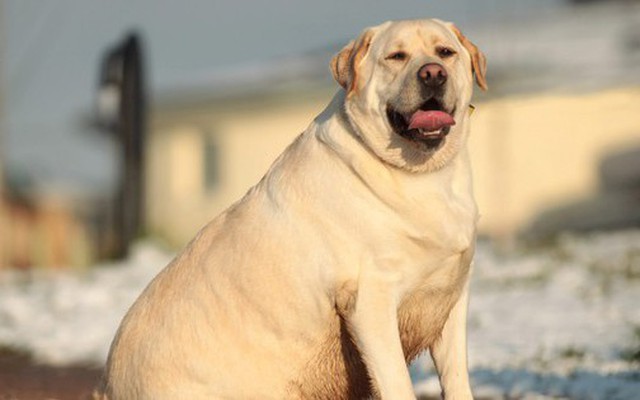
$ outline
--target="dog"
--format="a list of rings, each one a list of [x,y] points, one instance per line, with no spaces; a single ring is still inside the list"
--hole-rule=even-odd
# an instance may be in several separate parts
[[[466,318],[469,282],[478,214],[473,192],[467,141],[469,134],[469,109],[474,83],[487,90],[485,55],[451,23],[431,19],[389,22],[366,29],[331,59],[331,71],[340,88],[329,105],[273,164],[265,176],[244,197],[202,229],[186,248],[150,283],[125,316],[111,346],[101,386],[96,399],[357,399],[373,397],[384,399],[415,399],[407,366],[421,351],[430,350],[446,399],[472,399],[466,357]]]

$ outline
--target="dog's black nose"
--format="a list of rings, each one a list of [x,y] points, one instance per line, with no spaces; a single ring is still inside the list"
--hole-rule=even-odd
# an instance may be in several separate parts
[[[447,79],[447,75],[446,71],[443,66],[437,63],[429,63],[424,65],[419,69],[418,73],[418,77],[421,82],[427,86],[433,88],[441,86],[445,83]]]

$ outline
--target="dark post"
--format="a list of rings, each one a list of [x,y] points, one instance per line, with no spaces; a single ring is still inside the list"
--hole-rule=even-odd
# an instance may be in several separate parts
[[[119,145],[121,161],[117,189],[115,195],[110,219],[112,227],[108,246],[105,255],[116,258],[122,258],[127,256],[131,242],[140,234],[144,223],[144,161],[146,117],[144,74],[144,64],[141,39],[136,33],[129,33],[122,42],[106,52],[102,63],[98,103],[98,111],[99,125],[114,134]]]

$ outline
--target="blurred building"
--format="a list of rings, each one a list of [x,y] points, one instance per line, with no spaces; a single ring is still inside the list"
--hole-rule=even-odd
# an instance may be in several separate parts
[[[321,53],[264,65],[252,70],[240,69],[216,77],[216,81],[202,87],[218,86],[215,91],[192,88],[176,90],[158,99],[155,105],[149,135],[147,167],[147,220],[150,231],[161,236],[176,245],[182,245],[202,226],[239,198],[254,184],[258,182],[270,165],[289,143],[306,128],[313,118],[325,107],[333,92],[328,66],[325,61],[331,52]]]
[[[492,236],[507,236],[523,230],[540,214],[549,209],[596,195],[600,187],[598,163],[610,153],[640,146],[640,117],[635,110],[640,98],[640,86],[597,90],[585,93],[551,94],[531,94],[501,98],[479,104],[472,128],[471,144],[477,197],[482,215],[480,222],[481,231]],[[555,222],[547,221],[556,228],[545,230],[549,234],[574,227],[565,220],[565,224],[559,224]],[[593,229],[610,227],[604,225],[592,224]],[[635,208],[640,208],[640,201]]]
[[[19,268],[29,268],[35,266],[59,267],[86,266],[93,258],[96,243],[92,241],[91,220],[87,214],[90,202],[72,196],[53,193],[25,194],[13,192],[4,195],[0,201],[2,215],[3,255],[1,267],[8,265]]]
[[[470,144],[475,177],[475,189],[482,216],[480,222],[481,233],[495,238],[514,234],[533,219],[537,213],[558,204],[590,195],[598,189],[598,161],[611,151],[640,144],[640,119],[636,113],[640,97],[640,87],[609,89],[586,93],[551,94],[525,94],[481,101],[472,117],[472,132]],[[181,245],[204,224],[239,198],[258,181],[276,157],[312,120],[327,105],[332,91],[303,89],[282,93],[265,91],[183,103],[175,102],[158,107],[149,144],[148,219],[152,230]]]
[[[598,161],[609,152],[640,145],[640,117],[636,112],[640,99],[640,33],[633,6],[606,6],[566,9],[550,18],[529,22],[507,21],[498,29],[494,26],[477,27],[467,34],[485,50],[489,60],[490,92],[477,95],[477,110],[473,116],[471,143],[477,196],[482,216],[480,222],[481,233],[493,237],[511,237],[530,223],[541,212],[563,203],[589,196],[598,190]],[[273,160],[324,108],[337,88],[329,79],[328,62],[332,52],[324,51],[262,66],[252,70],[238,70],[214,76],[209,82],[195,82],[159,96],[155,107],[149,145],[147,193],[148,205],[147,216],[150,229],[181,246],[203,225],[243,195],[266,171]]]

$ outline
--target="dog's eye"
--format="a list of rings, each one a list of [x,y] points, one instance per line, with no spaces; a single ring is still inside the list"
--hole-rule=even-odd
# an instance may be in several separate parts
[[[449,48],[445,47],[440,47],[436,50],[438,55],[438,56],[442,58],[448,58],[456,54],[457,53],[453,50]]]
[[[390,60],[403,61],[407,59],[408,58],[408,54],[402,51],[397,51],[399,52],[395,52],[386,57],[386,59]]]

